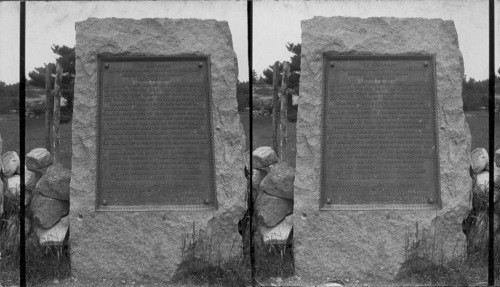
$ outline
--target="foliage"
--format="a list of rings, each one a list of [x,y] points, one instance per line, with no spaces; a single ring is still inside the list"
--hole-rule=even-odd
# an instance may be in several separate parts
[[[61,95],[68,101],[66,106],[61,108],[61,117],[71,115],[73,109],[74,89],[75,67],[75,48],[65,46],[53,45],[51,48],[54,54],[59,56],[56,60],[63,67],[63,74],[61,84]],[[33,71],[29,72],[30,79],[28,83],[34,86],[45,88],[45,67],[38,67]],[[56,66],[54,63],[49,63],[48,65],[51,75],[55,74]],[[54,87],[54,78],[52,75],[50,86],[52,90]]]
[[[462,99],[463,97],[464,109],[465,111],[478,110],[484,108],[488,106],[488,88],[489,82],[487,79],[482,81],[477,81],[473,78],[469,78],[467,82],[464,76],[463,82]]]
[[[249,107],[249,82],[239,82],[238,80],[237,87],[237,97],[238,111],[244,111],[245,109]]]
[[[233,244],[230,250],[230,254],[229,258],[222,258],[220,248],[214,239],[210,238],[204,240],[201,235],[197,236],[193,222],[193,229],[192,233],[184,233],[182,239],[182,259],[173,277],[172,282],[179,283],[215,286],[247,286],[251,285],[251,261],[248,247],[241,246],[248,246],[249,240],[248,235],[243,244]],[[293,261],[293,254],[291,245],[274,245],[264,246],[262,241],[253,243],[257,245],[252,256],[255,258],[255,278],[257,282],[261,281],[265,281],[271,277],[288,277],[293,275],[294,268]]]
[[[442,252],[443,246],[439,246],[434,237],[436,236],[425,230],[419,230],[418,223],[416,223],[414,232],[408,230],[405,239],[405,260],[397,274],[395,279],[399,284],[420,285],[457,286],[469,286],[469,284],[475,286],[480,282],[484,281],[487,268],[485,257],[481,256],[471,256],[463,252],[458,252],[452,255],[452,258],[445,258]]]
[[[26,238],[26,279],[28,286],[35,286],[40,283],[56,278],[61,279],[67,278],[71,276],[69,246],[67,238],[65,240],[66,244],[62,245],[46,246],[40,244],[37,237],[33,232]]]
[[[8,84],[5,83],[0,81],[0,114],[4,114],[9,112],[13,110],[18,110],[19,108],[19,83],[6,85]]]
[[[10,283],[15,283],[19,282],[19,262],[20,258],[19,243],[19,230],[20,226],[19,215],[19,196],[15,197],[11,197],[4,193],[3,203],[4,213],[0,217],[0,285]],[[0,184],[4,185],[4,189],[0,189],[5,191],[7,179],[3,177],[3,174],[0,174]]]
[[[290,70],[289,83],[288,88],[295,90],[298,93],[300,77],[300,72],[301,50],[301,43],[294,44],[289,42],[286,47],[289,52],[293,54],[290,60]],[[272,85],[273,83],[273,66],[275,65],[270,65],[269,68],[263,71],[264,77],[263,79],[265,83]],[[283,64],[282,62],[279,64],[278,85],[281,86],[282,73],[283,69]]]
[[[260,85],[265,84],[265,81],[263,77],[262,76],[258,76],[256,71],[254,70],[252,70],[252,78],[251,80],[254,85],[256,84]]]

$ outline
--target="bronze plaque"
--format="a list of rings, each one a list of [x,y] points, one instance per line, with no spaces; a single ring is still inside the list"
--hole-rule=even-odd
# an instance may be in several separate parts
[[[435,107],[435,66],[433,56],[324,56],[324,103],[323,122],[322,187],[320,205],[321,209],[413,209],[440,208],[439,181],[438,146]]]
[[[148,57],[126,58],[110,58],[102,57],[99,62],[99,111],[98,130],[99,138],[98,151],[97,210],[132,210],[130,211],[173,209],[216,209],[214,173],[213,146],[210,103],[209,64],[207,57],[177,58],[160,58]]]

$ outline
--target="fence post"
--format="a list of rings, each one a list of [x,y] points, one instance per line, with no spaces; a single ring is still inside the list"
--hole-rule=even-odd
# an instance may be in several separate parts
[[[52,92],[51,87],[51,82],[50,65],[45,64],[45,89],[46,93],[45,106],[45,130],[46,134],[45,145],[46,149],[53,155],[52,140],[52,126],[53,112],[54,104]]]
[[[290,67],[289,62],[285,61],[283,65],[282,83],[281,88],[281,104],[280,125],[281,133],[280,137],[281,141],[280,140],[279,156],[281,160],[286,161],[287,134],[287,114],[288,86],[288,80]]]
[[[274,64],[273,71],[273,90],[272,113],[272,119],[273,141],[273,145],[272,147],[274,151],[278,154],[278,117],[280,106],[279,108],[278,85],[279,63],[277,60]]]
[[[60,158],[60,133],[59,129],[60,125],[60,106],[61,88],[62,70],[62,66],[57,61],[56,68],[56,73],[54,90],[54,94],[53,129],[53,162],[59,162]]]

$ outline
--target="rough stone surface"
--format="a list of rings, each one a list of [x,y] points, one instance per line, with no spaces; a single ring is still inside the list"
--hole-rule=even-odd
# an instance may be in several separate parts
[[[53,163],[52,157],[50,153],[47,149],[43,148],[35,148],[26,155],[25,163],[28,169],[31,170],[35,171],[43,168],[48,166]]]
[[[237,64],[228,23],[213,20],[179,19],[91,19],[76,23],[76,71],[74,109],[72,123],[72,144],[71,207],[70,222],[71,228],[72,274],[80,278],[106,278],[124,276],[132,279],[146,277],[169,281],[181,259],[182,238],[193,229],[193,221],[197,231],[202,230],[216,242],[224,257],[242,241],[237,229],[238,220],[244,215],[246,207],[245,201],[246,181],[243,171],[245,165],[244,156],[245,138],[237,110],[236,94]],[[209,211],[114,212],[95,212],[97,151],[98,64],[97,59],[98,54],[148,56],[208,55],[210,59],[212,110],[217,210]]]
[[[275,227],[269,228],[265,226],[259,226],[259,232],[262,236],[262,241],[263,239],[264,244],[285,244],[289,241],[291,232],[293,227],[293,220],[292,215],[289,215],[277,225]]]
[[[25,167],[25,187],[27,191],[34,191],[37,183],[42,176],[42,173],[37,171],[33,171],[29,170]]]
[[[474,173],[479,173],[483,171],[488,166],[489,160],[488,154],[485,148],[477,148],[471,152],[471,167]]]
[[[297,151],[294,193],[294,252],[296,275],[308,277],[315,277],[336,275],[342,278],[355,278],[377,277],[383,280],[391,280],[399,269],[404,259],[404,240],[406,232],[413,231],[417,221],[420,230],[424,229],[435,235],[436,246],[441,246],[445,257],[461,253],[466,238],[461,229],[461,223],[470,209],[469,202],[471,179],[469,175],[470,159],[470,132],[464,116],[462,98],[463,61],[458,45],[458,38],[453,22],[436,19],[361,18],[339,17],[315,17],[310,20],[302,21],[302,34],[300,100],[297,124]],[[341,54],[369,54],[388,55],[421,54],[434,55],[436,63],[437,105],[437,130],[439,134],[439,151],[440,179],[442,207],[436,210],[371,210],[319,211],[320,192],[322,95],[322,75],[323,55],[326,51]]]
[[[66,217],[61,218],[59,222],[52,227],[48,229],[37,227],[35,229],[41,245],[62,245],[69,228],[69,216],[64,216]]]
[[[259,223],[264,225],[268,227],[274,227],[285,218],[285,217],[293,212],[293,200],[285,199],[277,197],[261,192],[258,196],[255,205],[255,209]]]
[[[267,172],[263,170],[257,169],[253,169],[252,180],[252,185],[255,189],[259,189],[262,181],[266,176]]]
[[[69,201],[70,195],[69,197],[70,190],[69,192],[70,187],[71,171],[65,168],[59,163],[55,163],[49,167],[40,179],[36,185],[36,192],[50,198],[61,200]]]
[[[494,161],[497,166],[500,165],[500,149],[497,149],[496,152],[495,150]]]
[[[20,164],[20,160],[18,154],[14,151],[9,151],[4,154],[3,154],[1,158],[2,170],[5,177],[10,177],[15,174]]]
[[[0,182],[0,216],[2,216],[4,211],[4,185],[1,179]]]
[[[473,207],[480,208],[484,209],[488,204],[489,200],[489,171],[484,171],[476,176],[476,180],[475,185],[473,188],[473,192],[474,196],[473,201]],[[494,192],[494,202],[497,202],[500,196],[500,188],[495,183]],[[498,175],[498,168],[495,169],[496,173]]]
[[[5,192],[8,196],[12,197],[16,197],[20,195],[20,176],[18,175],[13,175],[13,176],[7,179],[7,188]]]
[[[39,227],[46,228],[50,228],[56,224],[62,217],[67,215],[69,211],[69,202],[65,201],[54,199],[38,194],[32,200],[30,207],[33,213],[34,221],[35,225]]]
[[[272,148],[270,147],[265,146],[257,148],[253,151],[252,156],[252,167],[255,168],[260,169],[264,168],[264,169],[277,162],[278,162],[278,158],[276,154]]]
[[[294,169],[285,162],[279,162],[272,165],[269,172],[262,181],[260,187],[265,193],[279,197],[293,200],[294,177]]]

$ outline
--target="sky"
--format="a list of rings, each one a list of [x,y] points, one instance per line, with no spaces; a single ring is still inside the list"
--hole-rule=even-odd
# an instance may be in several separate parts
[[[145,18],[191,18],[223,20],[228,21],[232,36],[234,49],[238,60],[238,80],[248,81],[247,5],[246,1],[104,1],[77,1],[34,2],[28,1],[26,5],[26,75],[36,67],[44,66],[45,63],[54,62],[57,57],[50,48],[54,44],[75,47],[75,22],[85,20],[90,17],[100,18],[115,17],[140,19]],[[19,3],[0,2],[0,64],[0,80],[9,83],[18,82],[18,72],[14,72],[6,67],[13,67],[18,69],[19,45]]]
[[[317,16],[350,16],[363,18],[380,16],[438,18],[454,20],[459,39],[459,45],[463,55],[466,75],[480,81],[488,78],[488,0],[384,0],[282,1],[256,0],[253,4],[253,68],[259,74],[270,65],[277,61],[289,60],[291,54],[285,49],[288,42],[297,43],[301,41],[300,21]],[[234,49],[237,55],[240,81],[248,81],[247,26],[246,1],[170,1],[136,2],[132,1],[86,2],[56,1],[58,2],[27,2],[26,27],[26,73],[49,62],[54,62],[56,57],[50,49],[52,44],[74,46],[75,40],[74,23],[92,17],[124,17],[137,19],[151,17],[188,18],[227,20],[232,33]],[[19,66],[19,3],[0,1],[0,75],[0,80],[9,83],[18,82]],[[500,66],[500,36],[497,36],[495,70]],[[500,23],[495,21],[495,34],[500,35]],[[496,15],[500,15],[500,1],[496,0]]]
[[[459,39],[459,46],[464,58],[464,67],[467,78],[471,77],[477,80],[483,80],[488,78],[489,61],[488,38],[488,1],[482,0],[431,0],[406,0],[392,1],[351,0],[343,1],[254,1],[253,8],[253,67],[259,76],[262,72],[276,61],[290,60],[291,55],[286,49],[286,43],[301,43],[301,33],[300,24],[301,20],[310,19],[316,16],[345,16],[365,18],[386,16],[393,17],[441,18],[447,20],[454,20]],[[497,52],[495,64],[496,70],[500,67],[500,52]],[[496,9],[500,5],[500,1],[497,1]],[[499,32],[498,22],[495,30]],[[497,9],[496,18],[500,17]]]

